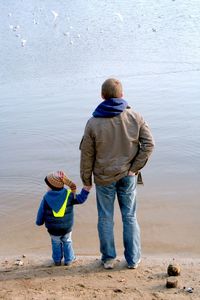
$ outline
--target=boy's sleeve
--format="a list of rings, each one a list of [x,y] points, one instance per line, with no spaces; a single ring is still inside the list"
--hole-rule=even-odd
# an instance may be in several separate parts
[[[38,210],[36,221],[36,225],[40,226],[44,224],[44,200],[45,202],[44,198],[43,198],[40,204],[40,206]]]
[[[80,194],[76,194],[75,198],[73,200],[73,204],[80,204],[84,203],[87,199],[89,194],[89,192],[84,189],[82,189]]]

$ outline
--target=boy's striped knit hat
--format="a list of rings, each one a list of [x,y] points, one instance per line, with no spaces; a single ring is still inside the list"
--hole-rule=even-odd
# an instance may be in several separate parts
[[[76,192],[76,186],[73,182],[69,180],[65,174],[63,178],[61,178],[59,177],[57,172],[52,172],[47,175],[44,180],[49,187],[53,190],[58,191],[64,188],[64,184],[65,185],[69,186],[72,191],[72,192]]]

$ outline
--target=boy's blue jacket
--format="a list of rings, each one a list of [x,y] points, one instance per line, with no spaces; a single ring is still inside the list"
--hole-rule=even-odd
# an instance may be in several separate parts
[[[93,116],[96,118],[108,118],[116,116],[123,112],[126,107],[127,109],[128,104],[127,103],[124,99],[120,98],[111,98],[109,99],[104,101],[99,104],[93,113]]]
[[[51,190],[47,192],[44,196],[42,200],[37,214],[36,223],[39,226],[43,225],[44,223],[49,233],[53,235],[63,235],[70,232],[72,228],[74,222],[74,218],[73,205],[77,204],[81,204],[85,202],[88,196],[89,192],[83,189],[82,189],[80,194],[76,194],[75,199],[73,193],[70,193],[67,204],[64,216],[62,217],[54,217],[52,210],[58,212],[62,206],[66,198],[67,193],[67,189],[63,187],[63,189],[59,191],[55,191]]]

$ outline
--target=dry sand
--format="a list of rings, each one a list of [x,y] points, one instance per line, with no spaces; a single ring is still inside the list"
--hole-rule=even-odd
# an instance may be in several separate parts
[[[51,261],[44,257],[22,256],[17,257],[1,258],[0,281],[0,299],[92,299],[108,299],[167,300],[200,299],[200,259],[176,258],[176,263],[180,264],[181,268],[181,275],[177,277],[179,283],[177,288],[167,289],[166,286],[168,264],[172,262],[173,257],[142,257],[142,261],[137,270],[128,270],[123,258],[117,259],[115,269],[111,270],[104,270],[98,258],[83,256],[77,257],[77,261],[70,267],[63,266],[57,267],[53,266]],[[20,266],[15,264],[18,259],[22,261],[24,265]],[[188,287],[193,287],[193,294],[187,291]]]

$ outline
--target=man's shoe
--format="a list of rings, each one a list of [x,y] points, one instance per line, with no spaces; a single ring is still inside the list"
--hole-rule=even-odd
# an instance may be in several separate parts
[[[141,259],[139,259],[138,262],[132,265],[128,265],[128,269],[137,269],[141,261]]]
[[[111,260],[108,260],[104,262],[103,263],[104,269],[113,269],[114,268],[115,260],[113,259],[109,259]]]
[[[57,266],[61,266],[61,261],[59,262],[54,262],[54,265]]]

